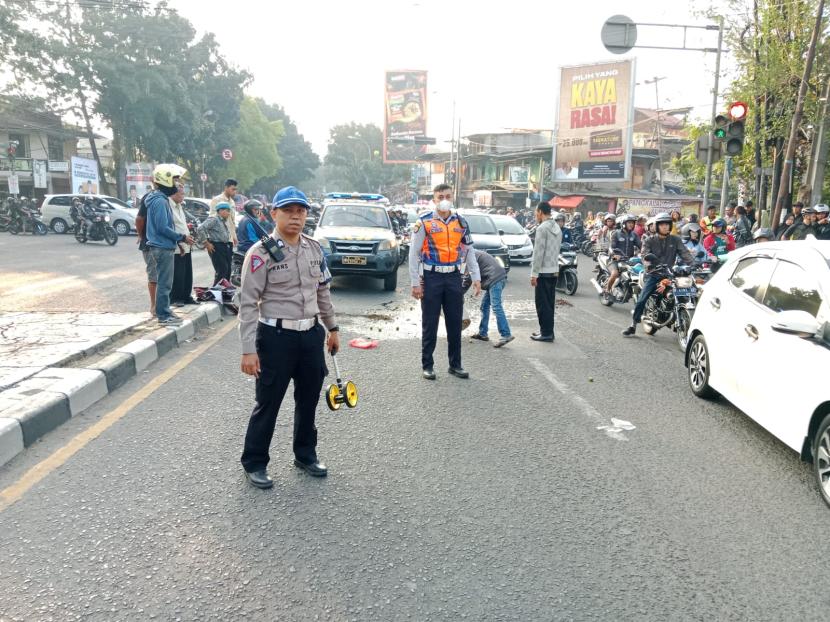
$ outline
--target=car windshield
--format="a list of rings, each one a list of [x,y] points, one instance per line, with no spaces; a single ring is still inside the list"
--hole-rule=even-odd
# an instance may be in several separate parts
[[[326,227],[337,226],[389,228],[389,221],[385,209],[381,207],[368,206],[364,205],[330,205],[326,207],[321,220],[321,226]]]
[[[107,196],[103,198],[114,207],[130,209],[136,209],[130,205],[119,199],[114,197]]]
[[[524,234],[525,232],[524,228],[513,218],[509,216],[494,216],[492,217],[495,222],[497,227],[505,232],[505,234],[512,235],[517,235]]]
[[[497,235],[498,233],[497,229],[493,221],[489,216],[480,214],[468,214],[463,216],[469,225],[469,229],[472,234],[486,234]]]

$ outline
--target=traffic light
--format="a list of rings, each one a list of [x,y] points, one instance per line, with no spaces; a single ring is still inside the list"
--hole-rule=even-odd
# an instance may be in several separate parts
[[[726,147],[725,149],[726,155],[733,156],[739,155],[743,151],[745,132],[745,119],[748,109],[747,105],[742,102],[735,102],[729,105],[729,116],[731,120],[728,124],[726,130]]]
[[[724,115],[717,115],[715,119],[715,125],[713,133],[715,140],[719,142],[724,140],[726,138],[729,121],[728,117]]]

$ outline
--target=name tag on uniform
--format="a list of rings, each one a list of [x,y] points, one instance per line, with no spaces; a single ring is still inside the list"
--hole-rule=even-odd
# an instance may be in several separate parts
[[[441,228],[435,225],[432,225],[430,229],[430,232],[433,233],[439,233],[443,230]]]
[[[454,227],[453,231],[457,233],[464,233],[464,229],[459,227]]]
[[[287,262],[282,264],[278,264],[272,267],[271,269],[275,271],[286,270],[290,267],[289,266]]]

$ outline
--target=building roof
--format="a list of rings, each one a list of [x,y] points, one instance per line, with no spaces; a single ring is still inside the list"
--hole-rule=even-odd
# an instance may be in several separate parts
[[[65,124],[58,115],[38,108],[36,104],[19,98],[7,97],[0,97],[0,129],[8,131],[38,132],[65,139],[71,139],[88,136],[86,131],[80,128]],[[95,138],[103,138],[96,135]]]

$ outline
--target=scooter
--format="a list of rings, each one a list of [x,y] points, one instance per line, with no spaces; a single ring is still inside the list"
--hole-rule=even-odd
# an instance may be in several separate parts
[[[571,245],[563,244],[558,258],[559,272],[556,289],[572,296],[576,293],[578,286],[578,280],[577,267],[578,259],[576,249],[576,245]]]
[[[344,403],[350,408],[354,408],[357,404],[358,400],[358,394],[357,389],[353,382],[349,381],[343,383],[336,356],[336,352],[332,351],[331,356],[335,367],[336,379],[336,383],[329,385],[326,394],[326,402],[330,410],[335,411],[339,410]]]

